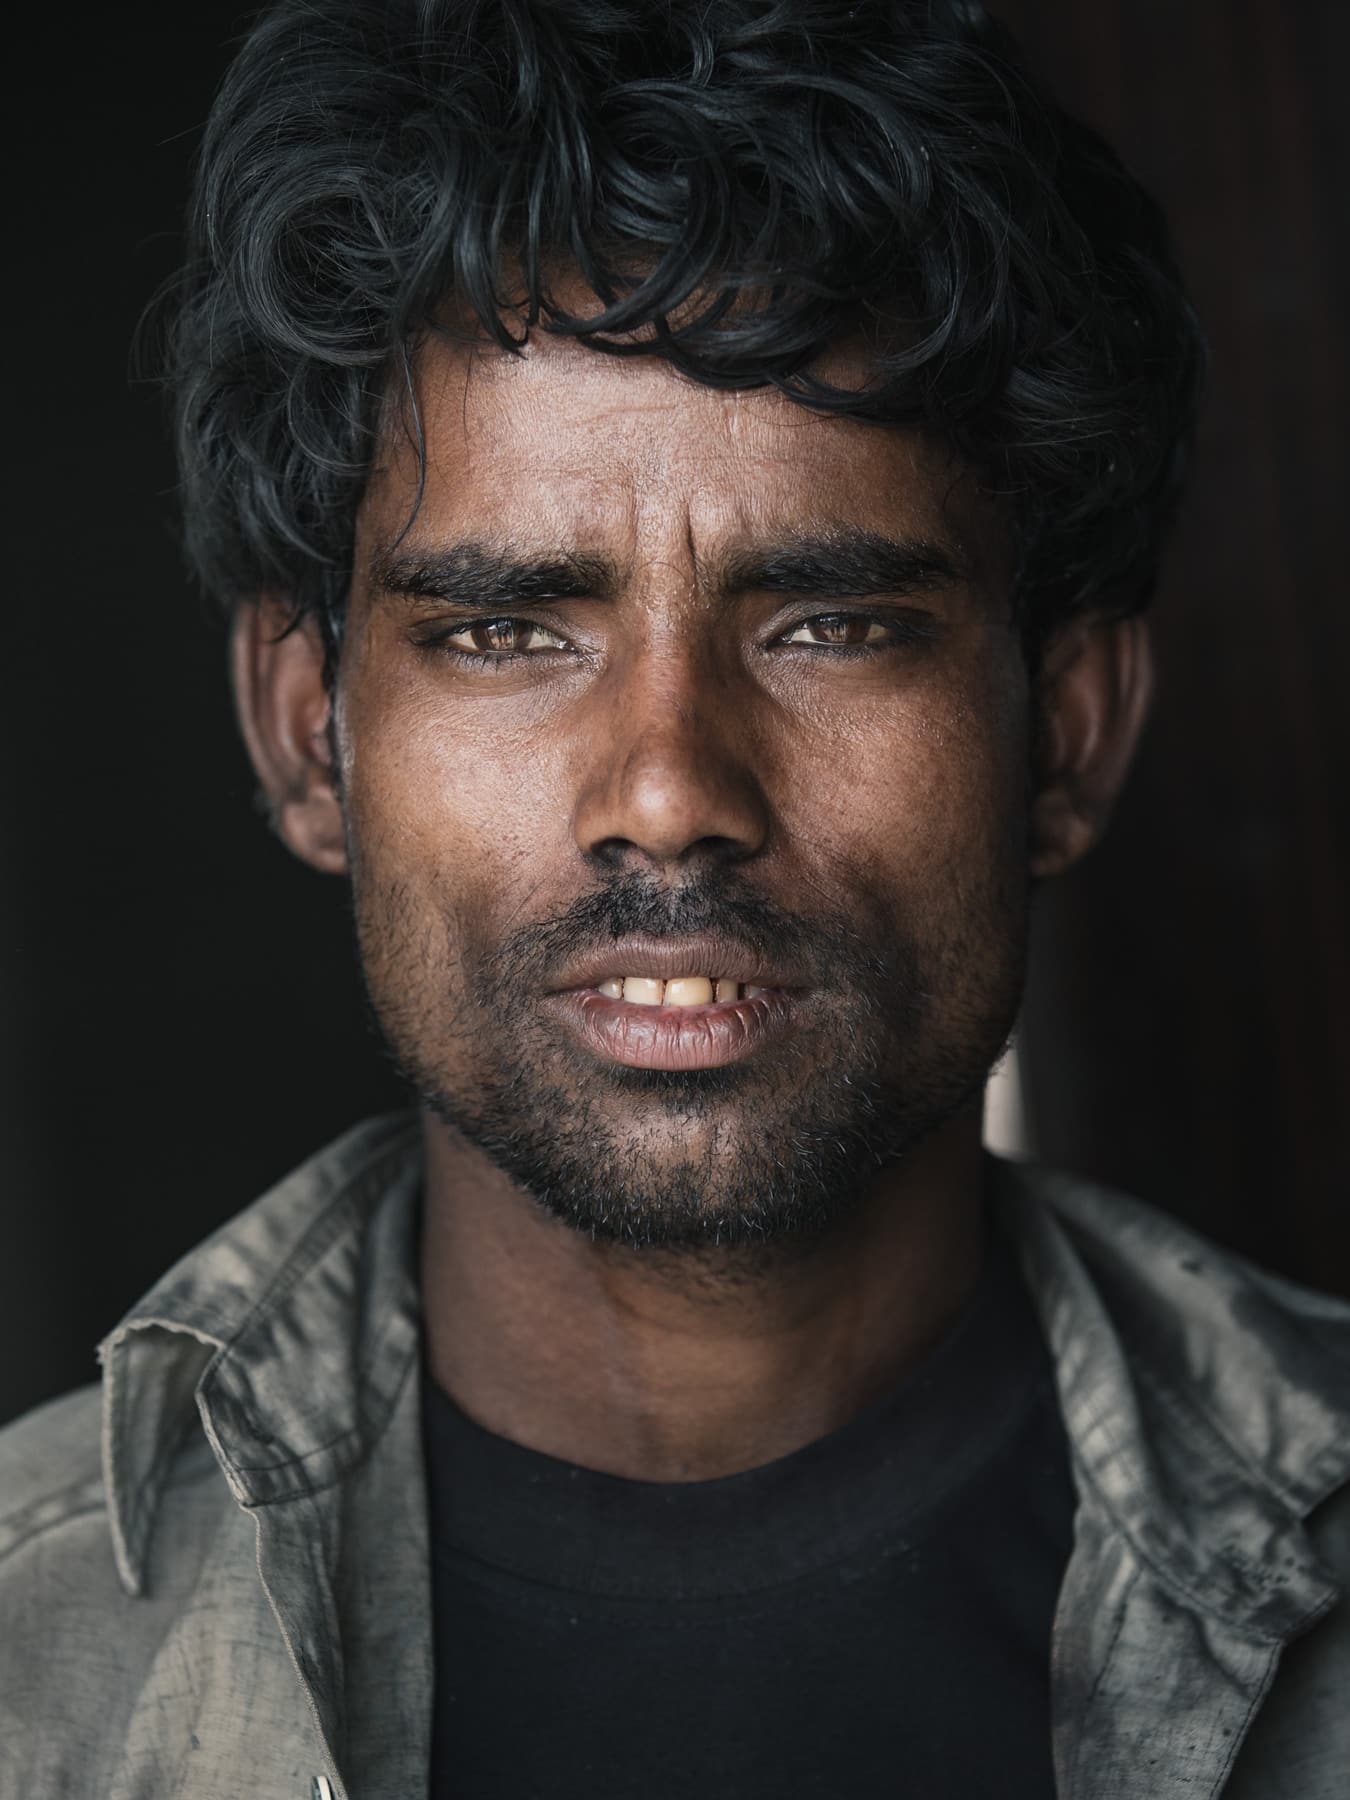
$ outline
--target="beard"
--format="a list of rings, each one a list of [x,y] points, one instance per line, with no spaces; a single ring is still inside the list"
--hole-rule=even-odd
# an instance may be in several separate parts
[[[712,870],[673,890],[625,874],[549,919],[526,925],[490,949],[476,950],[467,932],[416,903],[405,884],[374,880],[353,856],[357,938],[371,1013],[395,1064],[432,1114],[479,1151],[551,1216],[593,1240],[664,1252],[753,1251],[756,1265],[805,1251],[855,1210],[878,1174],[955,1116],[978,1105],[989,1069],[1005,1049],[1021,995],[1026,941],[1026,892],[998,886],[933,911],[938,930],[922,939],[877,911],[862,926],[835,912],[791,913],[740,885],[733,870]],[[687,1071],[636,1069],[591,1058],[554,1026],[537,1002],[552,973],[579,950],[634,932],[669,938],[713,930],[801,972],[810,990],[794,1002],[794,1028],[744,1062]]]

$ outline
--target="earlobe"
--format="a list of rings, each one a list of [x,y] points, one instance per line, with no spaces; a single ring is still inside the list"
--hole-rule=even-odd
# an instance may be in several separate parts
[[[1062,873],[1099,840],[1130,767],[1149,706],[1154,680],[1148,623],[1140,617],[1115,618],[1089,615],[1070,621],[1047,645],[1037,686],[1039,721],[1031,814],[1030,871],[1036,879]]]
[[[272,595],[241,606],[232,626],[230,649],[232,683],[241,733],[279,837],[296,856],[322,872],[345,873],[347,866],[342,808],[330,742],[331,695],[324,678],[324,653],[317,626],[309,617],[288,630],[289,615],[283,601]]]

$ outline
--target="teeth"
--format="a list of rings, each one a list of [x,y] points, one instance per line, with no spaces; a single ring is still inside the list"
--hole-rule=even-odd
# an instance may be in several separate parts
[[[597,984],[599,993],[612,1000],[623,1000],[631,1004],[673,1008],[733,1003],[742,997],[751,998],[769,991],[761,987],[744,987],[733,978],[697,976],[679,977],[668,980],[631,976],[607,978]]]
[[[676,978],[666,982],[663,1004],[667,1007],[679,1007],[711,1004],[713,999],[713,984],[707,977]]]
[[[623,999],[630,1004],[658,1006],[662,1005],[664,983],[659,979],[653,979],[637,977],[628,977],[623,980]]]

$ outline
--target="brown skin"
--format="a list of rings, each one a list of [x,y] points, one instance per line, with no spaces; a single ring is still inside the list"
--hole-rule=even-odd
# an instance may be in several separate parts
[[[849,1420],[921,1357],[968,1297],[982,1258],[979,1086],[1017,1007],[1028,883],[1072,864],[1098,837],[1132,754],[1151,686],[1147,636],[1139,621],[1078,620],[1050,644],[1041,680],[1038,766],[1028,780],[1033,693],[1009,612],[999,520],[919,437],[811,414],[771,392],[725,394],[688,384],[657,359],[615,360],[539,335],[520,359],[435,339],[421,353],[418,389],[429,454],[425,498],[399,555],[468,540],[587,556],[607,565],[605,591],[509,609],[563,643],[490,671],[455,664],[425,638],[436,629],[473,648],[451,607],[384,593],[376,571],[407,518],[418,472],[405,435],[392,430],[360,514],[348,627],[331,697],[312,628],[277,637],[278,602],[244,607],[234,637],[234,676],[243,731],[283,840],[312,866],[352,876],[366,982],[388,1037],[423,1092],[427,1174],[422,1276],[430,1370],[464,1410],[489,1429],[553,1456],[635,1479],[690,1480],[721,1476],[785,1455]],[[743,1085],[695,1102],[626,1091],[540,1015],[536,982],[482,990],[493,953],[621,878],[667,899],[701,877],[765,904],[796,931],[805,977],[793,1028],[746,1065]],[[713,1220],[743,1174],[767,1198],[750,1242],[691,1243],[660,1249],[592,1235],[535,1198],[477,1130],[493,1103],[521,1108],[547,1156],[551,1136],[628,1195],[632,1220],[661,1234],[663,1195],[680,1191]],[[918,594],[810,597],[725,586],[730,558],[803,532],[831,535],[854,527],[942,547],[960,572]],[[896,1153],[880,1171],[837,1173],[814,1226],[791,1232],[767,1172],[766,1152],[864,1073],[893,1107]],[[889,624],[901,609],[932,633],[853,660],[824,654],[805,621],[849,610]],[[831,947],[846,932],[879,961],[876,995],[861,997]]]

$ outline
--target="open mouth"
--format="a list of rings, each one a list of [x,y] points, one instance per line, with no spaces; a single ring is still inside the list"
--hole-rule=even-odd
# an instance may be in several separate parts
[[[712,976],[681,976],[669,979],[617,975],[601,980],[592,990],[611,1000],[636,1006],[681,1009],[734,1004],[739,1001],[758,998],[773,991],[766,987],[749,984],[734,977]]]

